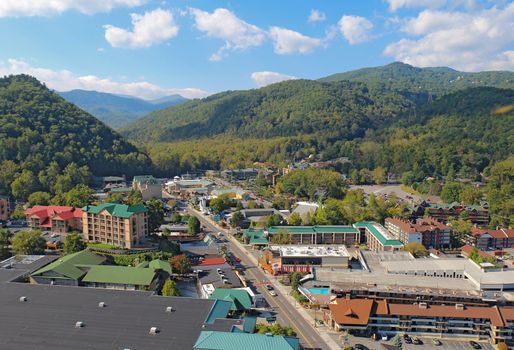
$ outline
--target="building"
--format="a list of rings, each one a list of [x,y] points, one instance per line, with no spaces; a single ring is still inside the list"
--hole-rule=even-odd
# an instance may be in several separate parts
[[[254,179],[257,177],[258,173],[258,169],[252,168],[246,168],[244,169],[236,169],[224,170],[221,172],[221,176],[227,179],[234,180],[240,180],[238,181],[245,180]]]
[[[451,236],[453,232],[452,228],[430,217],[418,218],[415,224],[409,222],[409,221],[394,217],[394,218],[385,218],[385,228],[397,239],[406,245],[413,242],[418,242],[429,248],[447,248],[451,246]]]
[[[7,221],[10,217],[11,213],[11,209],[10,204],[9,197],[0,195],[0,221]]]
[[[244,221],[242,227],[247,227],[253,223],[262,225],[261,227],[266,223],[269,216],[276,215],[280,215],[285,221],[286,215],[280,211],[276,209],[272,208],[256,208],[254,209],[244,209],[240,210],[240,211],[244,218]]]
[[[311,272],[314,267],[344,269],[348,268],[350,256],[345,246],[329,245],[301,246],[281,245],[276,246],[270,246],[269,250],[273,255],[265,254],[265,258],[273,271],[273,274],[296,272]]]
[[[145,201],[152,199],[162,199],[162,187],[160,182],[155,178],[151,175],[143,175],[141,176],[135,176],[133,180],[132,187],[135,191],[136,190],[140,191],[143,199]]]
[[[342,244],[350,246],[360,243],[361,237],[359,230],[350,226],[330,226],[320,225],[318,226],[273,226],[264,231],[264,235],[269,237],[270,242],[278,244],[303,244],[307,245],[326,244]]]
[[[234,270],[233,271],[231,266],[227,268],[222,268],[201,270],[197,270],[198,276],[198,289],[202,298],[209,298],[216,289],[221,288],[231,289],[234,288],[239,288],[243,287],[241,280]]]
[[[90,267],[87,271],[86,275],[81,279],[81,285],[87,287],[113,289],[124,290],[155,290],[158,284],[159,276],[157,269],[152,268],[124,266],[102,265],[96,265]]]
[[[386,230],[383,226],[375,222],[356,222],[353,226],[360,231],[365,238],[368,246],[370,250],[375,251],[395,251],[399,250],[403,247],[403,243],[393,235]]]
[[[484,341],[488,340],[495,344],[502,342],[513,344],[513,325],[514,307],[481,307],[467,306],[463,304],[447,305],[430,305],[425,302],[410,304],[399,304],[389,303],[384,300],[356,299],[336,299],[330,306],[323,319],[333,329],[361,335],[384,334],[391,336],[395,334],[408,334],[412,336],[420,336],[438,338]]]
[[[131,248],[140,244],[145,240],[148,234],[148,225],[147,210],[144,205],[135,205],[131,206],[115,203],[106,203],[96,206],[87,206],[82,208],[83,214],[83,236],[85,242],[98,242],[126,248]]]
[[[202,179],[181,179],[177,177],[177,178],[172,181],[166,183],[165,185],[168,191],[169,192],[176,195],[180,195],[181,197],[185,197],[198,194],[204,195],[208,195],[212,190],[214,186],[214,183],[208,180]]]
[[[275,336],[264,334],[252,334],[241,332],[230,332],[202,331],[198,339],[193,348],[193,350],[230,350],[234,349],[257,350],[265,349],[282,350],[300,350],[299,340],[295,337]]]
[[[46,230],[58,233],[65,233],[73,231],[82,231],[82,220],[83,214],[81,209],[67,206],[41,206],[37,205],[24,211],[25,213],[28,225],[31,229]]]
[[[514,229],[510,229],[502,228],[492,230],[490,229],[482,229],[473,227],[470,234],[467,238],[467,243],[478,248],[480,250],[490,250],[508,248],[514,248]]]
[[[464,205],[456,202],[449,204],[443,204],[429,203],[424,201],[412,209],[412,218],[415,219],[422,217],[426,214],[436,220],[445,224],[452,219],[458,219],[462,215],[466,215],[472,223],[481,226],[487,226],[489,223],[489,214],[487,205],[482,206],[478,205]]]
[[[221,300],[226,301],[231,303],[230,308],[230,312],[244,312],[251,309],[253,306],[251,297],[245,289],[235,289],[217,288],[212,294],[209,299],[216,300]]]
[[[241,189],[235,188],[219,188],[211,191],[211,194],[213,198],[218,197],[224,195],[231,199],[238,200],[244,200],[248,199],[248,193],[245,191]]]

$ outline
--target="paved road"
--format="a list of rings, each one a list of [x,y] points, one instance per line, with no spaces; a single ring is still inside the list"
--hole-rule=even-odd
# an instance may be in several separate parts
[[[267,301],[278,313],[280,321],[284,324],[290,325],[296,332],[300,339],[304,349],[315,349],[328,350],[329,348],[310,323],[308,323],[300,313],[296,310],[294,306],[289,303],[284,296],[279,293],[277,297],[270,297],[262,285],[257,287],[260,293],[265,297]],[[223,231],[229,239],[229,245],[232,253],[241,259],[241,264],[246,268],[245,273],[256,285],[264,281],[271,281],[268,275],[264,274],[250,259],[247,252],[238,247],[233,241],[232,237],[228,235],[226,230],[223,230],[216,226],[206,217],[194,209],[188,208],[189,213],[197,216],[203,225],[209,230],[216,232]]]

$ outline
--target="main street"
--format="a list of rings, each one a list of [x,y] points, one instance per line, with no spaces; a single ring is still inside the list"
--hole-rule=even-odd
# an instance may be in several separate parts
[[[232,253],[241,259],[241,263],[245,268],[245,274],[252,279],[260,293],[265,297],[267,301],[278,313],[280,320],[293,328],[299,337],[304,349],[319,349],[326,350],[331,349],[314,328],[312,324],[305,319],[291,302],[286,299],[286,297],[279,292],[276,297],[271,297],[267,292],[262,283],[263,281],[273,283],[269,275],[264,274],[259,268],[250,256],[248,252],[225,230],[212,223],[212,221],[193,208],[188,207],[188,212],[192,215],[198,217],[203,226],[214,233],[222,231],[228,239],[230,249]]]

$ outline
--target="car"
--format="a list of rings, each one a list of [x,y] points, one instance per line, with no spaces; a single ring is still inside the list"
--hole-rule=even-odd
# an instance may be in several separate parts
[[[354,347],[354,349],[359,350],[369,350],[369,348],[362,344],[355,344]]]
[[[268,291],[274,290],[273,286],[269,285],[271,284],[266,284],[265,287]]]
[[[436,346],[441,346],[442,344],[440,340],[439,339],[433,338],[432,340],[432,344]]]
[[[470,344],[473,348],[474,349],[480,349],[483,347],[480,344],[474,341],[471,341],[469,342]]]
[[[273,290],[269,290],[268,292],[271,296],[276,297],[277,295],[277,293]]]
[[[423,343],[419,338],[415,337],[413,340],[413,344],[418,345],[423,345]]]
[[[403,338],[405,343],[408,344],[412,344],[412,339],[406,334],[404,334]]]

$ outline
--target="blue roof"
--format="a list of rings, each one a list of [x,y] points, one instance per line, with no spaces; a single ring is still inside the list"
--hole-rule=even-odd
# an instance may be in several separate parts
[[[206,324],[212,324],[214,323],[216,319],[222,318],[226,318],[231,308],[232,304],[232,302],[220,300],[216,300],[211,309],[205,321]]]
[[[260,334],[239,333],[208,331],[202,331],[193,348],[195,350],[239,350],[243,349],[248,350],[299,350],[299,339],[295,337],[276,336]]]

